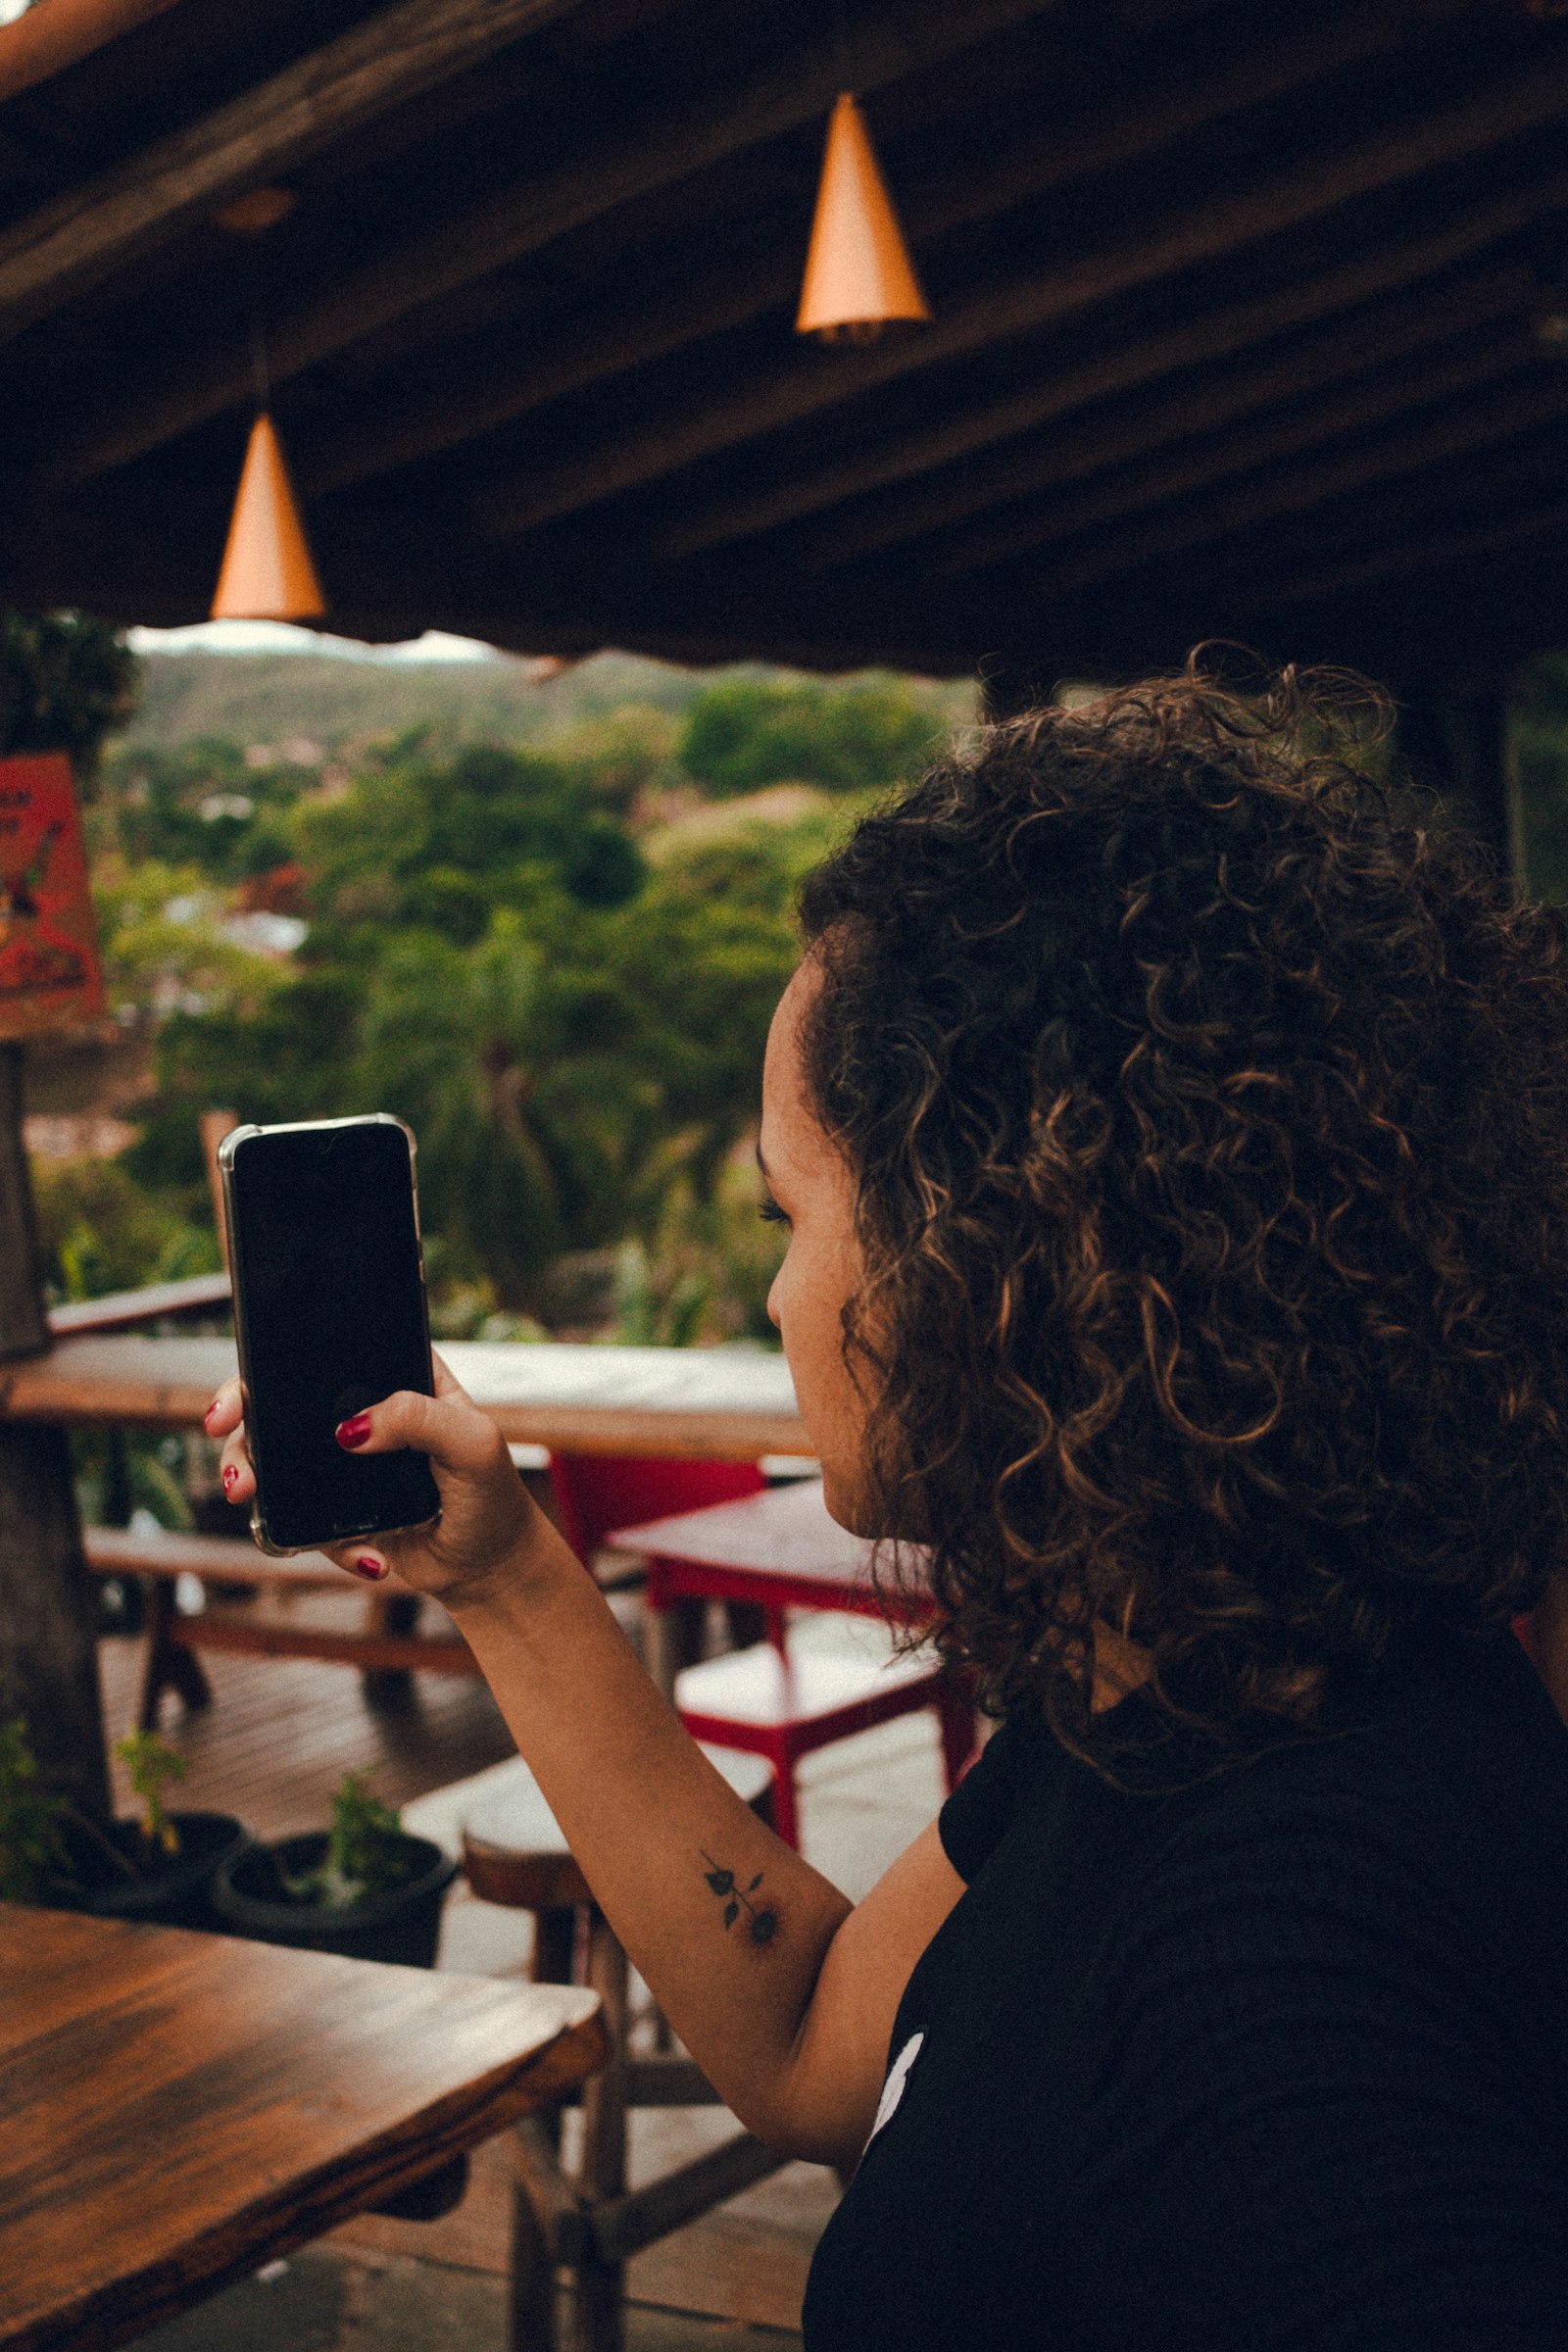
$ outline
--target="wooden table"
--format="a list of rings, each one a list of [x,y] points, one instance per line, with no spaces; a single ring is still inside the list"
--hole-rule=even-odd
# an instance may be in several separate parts
[[[440,1349],[456,1376],[514,1443],[542,1445],[559,1451],[756,1460],[765,1454],[808,1454],[811,1451],[783,1357],[760,1351],[522,1344],[455,1343]],[[216,1388],[237,1368],[232,1339],[108,1334],[63,1339],[48,1356],[0,1371],[0,1418],[16,1421],[183,1430],[198,1428]]]
[[[14,2352],[90,2352],[122,2343],[391,2194],[576,2085],[603,2062],[607,2046],[596,1995],[582,1988],[439,1975],[188,1933],[0,1904],[0,2346]]]

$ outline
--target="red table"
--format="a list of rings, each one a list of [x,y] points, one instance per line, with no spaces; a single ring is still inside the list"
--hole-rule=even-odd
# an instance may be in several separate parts
[[[884,1668],[846,1668],[836,1660],[792,1659],[785,1639],[785,1612],[791,1609],[899,1615],[915,1624],[930,1617],[933,1605],[923,1596],[922,1552],[911,1546],[904,1555],[903,1589],[886,1611],[872,1581],[873,1543],[846,1532],[826,1513],[820,1481],[812,1478],[727,1502],[615,1531],[606,1539],[610,1549],[642,1555],[647,1561],[646,1600],[654,1612],[670,1612],[683,1600],[713,1599],[760,1604],[774,1660],[760,1647],[664,1675],[666,1689],[694,1737],[766,1755],[776,1769],[775,1824],[789,1842],[797,1842],[792,1765],[800,1755],[915,1708],[930,1706],[938,1712],[948,1786],[955,1786],[974,1748],[974,1711],[937,1667],[906,1659]]]
[[[606,1539],[608,1547],[648,1558],[648,1601],[656,1609],[694,1597],[755,1602],[770,1609],[802,1608],[883,1614],[871,1578],[872,1542],[845,1531],[826,1513],[820,1479],[807,1478],[750,1496],[616,1531]],[[919,1547],[906,1547],[910,1617],[926,1615],[918,1597],[923,1557]]]

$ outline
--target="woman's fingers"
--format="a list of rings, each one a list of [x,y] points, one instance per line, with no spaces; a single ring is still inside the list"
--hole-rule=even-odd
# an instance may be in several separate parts
[[[367,1583],[381,1583],[395,1561],[416,1589],[444,1589],[493,1567],[517,1538],[528,1509],[498,1429],[473,1403],[439,1357],[433,1358],[435,1396],[402,1390],[337,1425],[336,1440],[348,1454],[369,1454],[411,1449],[425,1453],[442,1485],[441,1530],[407,1532],[320,1547],[336,1565]],[[246,1440],[240,1383],[236,1378],[221,1387],[204,1418],[208,1435],[222,1441],[220,1476],[224,1496],[235,1505],[248,1504],[257,1490]]]
[[[404,1390],[339,1425],[336,1435],[339,1445],[349,1451],[368,1453],[410,1448],[425,1452],[435,1464],[458,1476],[478,1476],[493,1469],[504,1445],[494,1425],[476,1409],[454,1381],[446,1392],[434,1397]]]
[[[218,1391],[204,1417],[204,1428],[209,1436],[223,1439],[242,1424],[242,1398],[241,1384],[237,1376],[225,1382]]]
[[[205,1414],[203,1427],[209,1437],[223,1440],[220,1469],[220,1482],[226,1499],[235,1505],[248,1500],[255,1492],[255,1481],[244,1434],[242,1391],[237,1376],[221,1385]]]
[[[322,1547],[326,1557],[339,1567],[367,1582],[377,1583],[384,1581],[389,1574],[389,1566],[384,1556],[370,1548],[372,1539],[361,1539],[355,1543],[345,1545]]]
[[[225,1500],[236,1506],[251,1500],[257,1485],[248,1452],[241,1439],[232,1440],[225,1446],[220,1468],[220,1478]]]

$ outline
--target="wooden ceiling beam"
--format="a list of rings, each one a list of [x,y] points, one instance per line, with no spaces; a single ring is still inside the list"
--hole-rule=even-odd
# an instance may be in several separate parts
[[[1460,563],[1470,556],[1491,555],[1539,537],[1561,536],[1568,527],[1568,499],[1558,499],[1510,517],[1476,517],[1466,526],[1454,527],[1366,554],[1296,579],[1252,592],[1249,601],[1261,612],[1325,601],[1385,581]]]
[[[1525,383],[1507,382],[1478,402],[1445,410],[1423,428],[1402,427],[1372,445],[1335,453],[1267,481],[1248,480],[1228,492],[1194,502],[1118,534],[1100,532],[1079,554],[1042,567],[1042,587],[1053,595],[1072,593],[1132,574],[1199,548],[1322,505],[1378,481],[1391,480],[1504,443],[1537,425],[1568,415],[1568,371],[1556,370]]]
[[[1172,451],[1156,449],[1142,460],[1090,482],[1076,497],[1058,500],[969,529],[934,546],[922,560],[931,575],[950,579],[984,570],[1106,524],[1209,491],[1214,484],[1322,447],[1444,397],[1454,397],[1541,363],[1543,356],[1527,323],[1516,318],[1510,334],[1468,338],[1445,359],[1416,368],[1403,364],[1359,376],[1335,394],[1298,409],[1274,405],[1251,423]]]
[[[68,192],[0,234],[0,341],[11,339],[77,295],[163,244],[232,197],[292,169],[321,147],[481,61],[567,12],[578,0],[399,0],[399,4],[366,22],[202,120]]]
[[[1254,550],[1240,567],[1234,561],[1201,577],[1232,601],[1264,611],[1311,602],[1389,572],[1416,569],[1451,542],[1457,550],[1478,532],[1510,528],[1525,510],[1532,516],[1551,510],[1568,487],[1568,474],[1555,437],[1538,434],[1505,446],[1497,457],[1465,466],[1462,476],[1422,474],[1380,492],[1353,492],[1338,514],[1310,509],[1288,537]]]
[[[893,581],[877,604],[799,593],[796,583],[748,575],[717,600],[683,593],[685,582],[621,567],[614,548],[586,551],[570,571],[496,581],[492,567],[441,562],[438,547],[421,570],[329,544],[319,550],[333,604],[322,627],[335,633],[395,641],[436,628],[531,653],[587,653],[606,645],[674,661],[706,663],[752,659],[762,644],[770,659],[828,671],[888,662],[931,675],[962,674],[985,647],[996,626],[982,601],[956,598],[940,609]],[[46,608],[73,603],[123,622],[179,625],[204,618],[212,591],[205,571],[194,577],[187,556],[159,547],[155,533],[88,533],[70,547],[0,546],[0,601]]]
[[[475,500],[474,524],[496,538],[508,538],[669,475],[701,460],[772,432],[923,368],[1045,327],[1123,292],[1221,258],[1360,198],[1502,144],[1568,113],[1568,48],[1557,42],[1524,71],[1443,110],[1394,128],[1385,128],[1328,158],[1318,156],[1269,180],[1166,218],[1113,246],[983,291],[950,308],[935,323],[838,359],[801,351],[786,369],[761,376],[710,408],[691,404],[531,474],[512,490],[488,490]]]
[[[299,438],[295,467],[306,494],[317,497],[374,478],[453,449],[596,381],[656,362],[677,348],[746,324],[774,302],[786,299],[799,267],[786,271],[770,263],[740,269],[717,286],[707,282],[681,294],[662,289],[602,322],[596,317],[556,326],[536,318],[506,340],[514,361],[509,368],[505,351],[487,355],[476,367],[466,353],[455,365],[456,381],[378,419],[318,424]]]
[[[1483,318],[1501,316],[1527,302],[1533,281],[1518,266],[1473,274],[1457,285],[1426,286],[1348,322],[1335,315],[1417,274],[1423,260],[1450,261],[1455,248],[1489,243],[1490,235],[1468,220],[1460,231],[1396,248],[1379,247],[1348,267],[1129,346],[917,434],[901,437],[923,458],[941,447],[973,459],[995,439],[1007,443],[1020,414],[1054,420],[1200,362],[1208,367],[1296,325],[1329,317],[1329,329],[1268,363],[1227,377],[1208,373],[1160,400],[1125,404],[1113,414],[975,464],[912,491],[791,537],[791,553],[808,569],[828,571],[1023,496],[1146,457],[1150,452],[1428,344]],[[657,542],[662,555],[680,556],[710,544],[706,530],[681,528]],[[1514,224],[1538,216],[1535,192],[1502,206]],[[862,460],[881,478],[885,469],[880,448]],[[848,459],[831,473],[841,483],[852,470]],[[1555,183],[1568,204],[1568,173]]]
[[[1440,231],[1396,244],[1377,243],[1347,265],[1288,285],[1275,293],[1216,311],[1163,334],[1138,340],[1011,397],[907,438],[912,471],[948,466],[989,445],[986,434],[1004,440],[1025,414],[1038,426],[1192,367],[1211,367],[1290,330],[1352,310],[1392,290],[1430,278],[1568,203],[1568,173],[1560,173],[1485,204]],[[965,466],[829,521],[820,520],[794,540],[802,563],[813,569],[832,569],[965,519],[989,503],[991,469]],[[896,449],[888,454],[891,466],[902,463]],[[878,451],[869,463],[881,473]]]
[[[1053,0],[921,0],[903,15],[880,8],[846,30],[809,45],[741,87],[706,91],[687,107],[665,110],[616,147],[601,145],[556,175],[501,191],[343,274],[269,326],[268,359],[272,381],[282,382],[430,301],[541,249],[597,219],[825,113],[847,75],[865,92],[933,65],[1053,5]],[[218,352],[175,354],[156,383],[131,391],[112,386],[112,420],[81,431],[40,464],[38,478],[46,487],[65,487],[125,464],[250,398],[249,350],[227,345]]]
[[[316,496],[360,482],[462,445],[595,381],[644,366],[695,341],[733,329],[789,301],[799,287],[803,253],[795,245],[764,257],[752,256],[722,286],[700,286],[681,298],[662,293],[602,320],[563,329],[541,362],[538,332],[514,339],[514,359],[498,352],[480,370],[461,369],[462,380],[401,407],[379,421],[342,426],[301,446],[296,466],[308,489]],[[901,207],[906,230],[915,246],[1102,171],[1123,167],[1210,122],[1393,49],[1409,37],[1408,24],[1395,11],[1376,11],[1286,39],[1262,53],[1194,76],[1192,84],[1105,114],[1045,141],[1032,134],[1018,151],[976,166],[944,185],[916,189]],[[762,523],[729,528],[723,522],[707,537],[688,535],[672,552],[685,554],[808,511],[808,505],[791,505],[788,485],[761,502]],[[1435,0],[1433,20],[1451,17],[1464,0]]]

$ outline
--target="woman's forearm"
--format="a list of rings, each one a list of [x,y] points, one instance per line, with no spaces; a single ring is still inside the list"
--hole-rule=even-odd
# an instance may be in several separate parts
[[[541,1523],[516,1573],[455,1613],[575,1858],[611,1926],[670,2022],[721,2097],[758,2135],[803,2154],[835,2155],[858,2138],[856,2117],[801,2112],[792,2067],[825,1953],[851,1907],[846,1898],[760,1821],[691,1740],[642,1669],[603,1596],[553,1529]]]
[[[377,1576],[393,1564],[413,1588],[440,1598],[465,1633],[583,1874],[625,1950],[717,2091],[758,2134],[794,2152],[853,2161],[872,2121],[893,2002],[915,1954],[875,1916],[855,1915],[860,1934],[835,1948],[834,1999],[812,2006],[819,1975],[852,1905],[757,1819],[691,1740],[641,1669],[602,1595],[553,1525],[524,1494],[498,1431],[435,1358],[435,1396],[402,1390],[339,1428],[339,1443],[365,1454],[413,1447],[428,1456],[441,1495],[440,1517],[424,1527],[378,1536],[368,1557],[363,1541],[329,1547],[338,1564]],[[216,1396],[205,1426],[224,1441],[224,1491],[238,1503],[256,1492],[237,1379]]]

